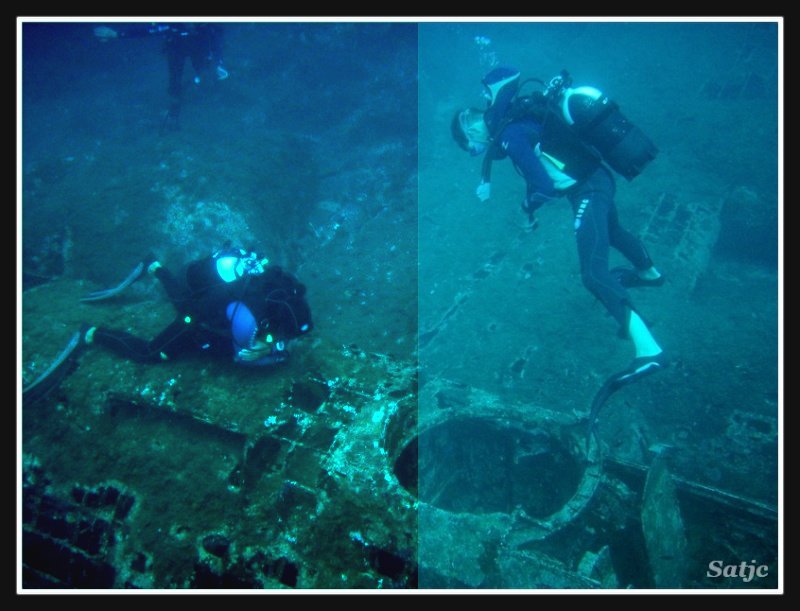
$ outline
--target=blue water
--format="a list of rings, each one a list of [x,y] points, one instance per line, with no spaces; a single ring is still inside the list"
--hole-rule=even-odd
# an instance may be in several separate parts
[[[603,91],[659,147],[657,158],[631,183],[617,175],[616,203],[621,224],[642,238],[667,283],[660,289],[631,289],[631,297],[673,363],[667,370],[616,393],[603,408],[598,433],[610,460],[647,464],[664,447],[673,475],[776,506],[778,479],[778,68],[777,25],[772,23],[430,23],[420,26],[420,366],[423,377],[444,389],[420,403],[420,491],[431,506],[476,512],[532,510],[531,487],[516,488],[519,464],[538,461],[541,454],[507,450],[526,444],[513,424],[537,431],[549,410],[570,420],[586,412],[602,381],[631,362],[632,344],[617,338],[614,322],[581,284],[568,201],[557,199],[537,211],[538,229],[530,231],[520,207],[526,186],[507,161],[494,162],[491,200],[481,203],[475,195],[482,160],[463,153],[450,136],[450,121],[460,108],[485,108],[480,79],[495,66],[516,66],[522,78],[547,82],[566,68],[576,85],[590,85]],[[469,556],[476,539],[465,538],[458,568],[446,569],[447,561],[434,554],[421,583],[500,587],[536,582],[521,560],[505,559],[505,572],[493,573],[486,555]],[[704,576],[708,562],[721,552],[701,534],[715,531],[705,519],[692,516],[686,584],[721,587]],[[619,577],[636,587],[653,586],[653,576],[631,570],[643,545],[632,529],[611,546]],[[497,406],[471,403],[464,387],[479,388],[500,405],[519,406],[520,413],[496,432],[487,420]],[[420,530],[420,549],[437,550],[453,534],[432,516]],[[460,425],[485,429],[485,433],[460,442],[441,422],[441,410],[451,408]],[[776,532],[767,530],[742,557],[775,555]],[[553,497],[565,492],[531,465],[527,477],[550,486]],[[502,520],[494,513],[482,520],[486,533],[502,530]],[[443,473],[439,465],[467,464],[464,474]],[[752,587],[774,587],[776,568],[771,564],[771,580]],[[561,484],[573,477],[569,465],[563,465]],[[561,541],[566,547],[576,542],[578,529]],[[612,252],[611,266],[627,262]],[[589,545],[596,551],[603,545],[601,537]],[[526,549],[541,552],[546,546],[531,544]],[[543,87],[529,81],[527,92]]]
[[[92,514],[74,496],[140,494],[124,528],[136,528],[117,573],[79,576],[90,587],[304,587],[581,588],[590,555],[606,550],[619,587],[656,587],[655,565],[673,558],[648,559],[641,510],[646,471],[660,451],[677,483],[686,540],[683,588],[776,587],[777,572],[778,441],[779,437],[779,183],[778,30],[776,22],[223,23],[223,53],[229,78],[218,81],[184,66],[180,130],[163,130],[169,100],[163,39],[156,36],[100,42],[92,33],[98,23],[23,23],[22,30],[21,278],[23,326],[22,367],[25,384],[91,312],[76,296],[116,284],[149,252],[174,269],[230,242],[262,253],[306,284],[316,327],[297,362],[259,382],[268,390],[255,401],[231,384],[231,416],[266,427],[290,389],[363,359],[385,373],[378,386],[342,402],[342,417],[322,399],[281,428],[282,440],[252,443],[253,465],[240,477],[265,496],[234,501],[224,489],[236,472],[239,436],[197,430],[128,405],[111,417],[105,393],[82,405],[72,399],[116,366],[81,365],[79,382],[24,413],[26,497],[44,517],[26,527],[27,564],[51,573],[26,572],[27,587],[58,587],[80,570],[47,563],[60,550],[58,498],[80,504],[74,515]],[[525,184],[507,161],[494,163],[491,200],[477,200],[481,161],[457,148],[449,126],[458,109],[485,106],[480,79],[492,68],[509,65],[544,83],[566,68],[576,84],[598,87],[659,147],[656,159],[632,182],[616,176],[616,201],[621,223],[642,239],[666,280],[663,287],[631,290],[631,297],[672,361],[668,369],[617,392],[604,407],[596,430],[603,480],[584,513],[548,538],[533,538],[530,518],[545,519],[569,501],[587,470],[578,424],[605,378],[631,361],[633,350],[599,302],[583,288],[567,200],[552,201],[538,212],[539,227],[532,232],[520,207]],[[136,282],[128,298],[95,311],[123,326],[166,300],[157,287]],[[760,581],[716,581],[705,574],[710,561],[765,562],[771,577]],[[351,464],[349,481],[331,467],[333,452],[363,446],[381,456],[380,465]],[[195,562],[198,549],[229,544],[234,549],[223,572],[204,573]],[[183,393],[217,392],[202,365]],[[386,397],[399,372],[417,368],[420,382]],[[698,488],[736,499],[725,510],[697,501]],[[386,533],[385,521],[419,513],[419,527]],[[372,438],[346,427],[366,412]],[[377,507],[388,485],[390,506],[372,515],[361,506]],[[281,472],[284,442],[291,444],[292,468]],[[38,292],[61,287],[49,310]],[[375,467],[374,489],[353,482]],[[194,508],[178,522],[169,522],[182,506]],[[113,537],[102,519],[96,536]],[[234,561],[249,554],[258,569]],[[328,482],[316,489],[297,480]]]

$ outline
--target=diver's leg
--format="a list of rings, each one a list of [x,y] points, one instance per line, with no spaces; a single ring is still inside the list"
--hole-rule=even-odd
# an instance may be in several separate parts
[[[612,202],[609,208],[608,221],[610,244],[623,255],[638,269],[646,269],[652,266],[653,263],[642,241],[620,225],[616,205]]]
[[[608,217],[613,195],[613,181],[600,170],[570,196],[575,216],[575,234],[583,284],[594,295],[598,298],[623,329],[627,327],[630,301],[626,290],[608,269],[610,242]]]
[[[161,265],[151,265],[152,273],[159,281],[164,289],[169,299],[178,310],[183,310],[189,297],[189,292],[188,287],[184,286],[169,270]]]
[[[608,224],[610,244],[630,261],[634,265],[635,273],[620,267],[616,271],[625,286],[657,286],[663,284],[664,279],[660,272],[656,269],[650,256],[642,241],[620,225],[616,205],[612,202],[609,209]]]
[[[618,382],[627,383],[641,376],[658,370],[667,365],[663,351],[640,316],[635,310],[625,289],[617,277],[608,270],[609,242],[609,227],[608,216],[612,203],[612,190],[602,188],[581,190],[571,199],[576,207],[575,230],[583,282],[587,289],[599,299],[619,324],[619,336],[632,339],[635,350],[635,358],[627,369],[615,375]]]
[[[84,340],[88,343],[101,345],[125,357],[138,362],[151,363],[169,359],[184,351],[191,346],[191,338],[188,332],[190,328],[183,318],[178,318],[150,342],[123,331],[101,327],[95,328],[88,333]]]
[[[192,41],[192,45],[189,51],[189,57],[196,76],[204,78],[208,77],[211,64],[211,53],[208,40],[206,36],[198,36],[197,40]]]

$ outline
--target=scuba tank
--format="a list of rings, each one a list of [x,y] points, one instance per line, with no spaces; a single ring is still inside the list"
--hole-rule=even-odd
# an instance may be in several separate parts
[[[215,267],[218,275],[224,282],[229,283],[246,276],[262,274],[269,261],[267,258],[261,258],[254,252],[248,252],[242,249],[231,249],[228,243],[222,250],[215,252],[212,256],[216,263]]]
[[[236,281],[244,279],[244,284],[248,283],[251,277],[263,274],[269,262],[267,258],[262,258],[254,252],[249,252],[245,250],[231,247],[226,243],[223,249],[216,251],[210,256],[190,263],[186,270],[186,278],[188,287],[193,294],[198,295],[210,290],[219,289],[227,285],[233,285]]]
[[[637,127],[630,122],[620,111],[618,105],[596,88],[587,86],[572,88],[572,81],[570,76],[565,70],[551,80],[544,92],[544,97],[548,99],[551,106],[583,141],[596,149],[611,168],[630,181],[638,175],[650,161],[656,157],[658,150],[654,143]]]
[[[222,327],[228,323],[224,317],[226,306],[232,301],[242,301],[250,288],[254,278],[261,276],[265,273],[269,259],[259,257],[256,253],[237,248],[232,248],[228,241],[223,247],[210,256],[190,263],[186,269],[187,302],[191,303],[193,316],[202,318],[214,327]]]
[[[538,82],[544,87],[544,83],[538,79],[528,79],[520,85],[517,93],[506,110],[504,121],[499,127],[499,133],[509,124],[520,119],[531,118],[541,125],[539,141],[532,141],[531,145],[536,146],[537,156],[544,156],[572,183],[584,180],[599,167],[603,159],[600,151],[585,140],[577,130],[561,117],[560,111],[553,102],[553,96],[547,95],[547,91],[534,91],[529,94],[522,95],[521,90],[527,82]],[[482,174],[483,180],[487,182],[490,172],[491,154],[485,157]]]

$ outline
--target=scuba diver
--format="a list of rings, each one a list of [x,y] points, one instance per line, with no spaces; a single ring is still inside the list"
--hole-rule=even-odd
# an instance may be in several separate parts
[[[52,389],[66,373],[73,358],[83,349],[91,345],[100,345],[130,359],[140,362],[156,363],[176,358],[183,354],[203,352],[220,355],[246,366],[274,366],[288,359],[290,342],[309,333],[313,327],[310,308],[306,300],[305,287],[296,277],[251,252],[226,246],[223,250],[189,264],[180,280],[151,256],[139,263],[121,284],[111,289],[94,292],[83,298],[84,302],[102,301],[117,295],[146,274],[155,276],[161,283],[176,311],[176,319],[153,339],[149,341],[124,331],[101,326],[83,325],[48,370],[23,390],[23,400],[38,399]]]
[[[182,80],[185,61],[189,59],[195,72],[194,83],[200,84],[205,75],[212,72],[217,80],[224,80],[230,75],[224,66],[222,55],[222,25],[213,23],[154,23],[151,24],[130,25],[123,29],[116,30],[106,26],[100,26],[94,29],[94,35],[103,42],[119,38],[139,38],[147,36],[162,36],[164,40],[164,52],[167,58],[168,72],[168,92],[170,103],[160,129],[162,134],[167,130],[176,130],[180,128],[179,120],[183,94]]]
[[[595,399],[590,418],[593,423],[602,404],[619,388],[646,375],[659,371],[668,365],[665,354],[632,302],[627,289],[633,287],[662,285],[665,277],[656,269],[643,243],[620,225],[614,200],[615,180],[610,168],[631,181],[655,156],[658,150],[647,137],[621,114],[616,104],[593,87],[573,87],[566,70],[545,85],[542,91],[521,95],[520,71],[510,67],[497,67],[483,79],[487,110],[470,108],[456,112],[451,125],[452,134],[459,147],[475,156],[484,154],[481,178],[476,194],[481,201],[489,200],[491,192],[491,164],[496,159],[509,158],[526,183],[526,194],[521,206],[534,230],[537,226],[535,213],[544,203],[565,196],[572,204],[575,232],[583,285],[599,299],[618,324],[620,337],[632,339],[636,356],[628,367],[610,377]],[[609,269],[609,247],[619,251],[634,267]]]

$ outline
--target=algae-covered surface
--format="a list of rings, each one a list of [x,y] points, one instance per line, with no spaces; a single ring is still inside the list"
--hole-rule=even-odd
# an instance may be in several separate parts
[[[87,294],[117,285],[150,254],[175,273],[229,243],[258,252],[306,285],[315,328],[290,346],[291,358],[275,367],[246,368],[204,351],[150,364],[134,363],[95,345],[78,347],[45,397],[20,402],[21,589],[315,590],[320,589],[776,589],[779,585],[781,385],[777,25],[769,22],[675,23],[222,23],[226,79],[184,70],[180,130],[164,129],[169,100],[163,40],[157,36],[99,41],[91,23],[22,23],[20,375],[23,388],[45,372],[79,330],[98,324],[152,339],[176,314],[159,282],[148,274],[106,301],[81,302]],[[643,241],[665,279],[663,286],[631,288],[629,297],[668,356],[669,366],[613,393],[590,431],[585,420],[603,381],[630,363],[634,348],[582,283],[568,202],[556,198],[538,210],[535,230],[520,209],[525,184],[507,160],[494,163],[490,201],[475,198],[482,162],[454,144],[450,125],[458,108],[483,106],[481,77],[500,65],[517,66],[531,91],[566,68],[577,84],[598,87],[659,148],[656,158],[631,182],[617,176],[615,202],[621,223]],[[613,251],[610,265],[628,265]]]
[[[399,485],[392,471],[404,433],[415,422],[415,367],[386,355],[356,351],[319,340],[305,350],[298,350],[285,368],[267,373],[207,362],[199,358],[153,366],[128,362],[101,351],[88,350],[76,359],[74,370],[47,399],[25,406],[23,433],[25,453],[47,474],[49,495],[68,497],[75,486],[114,485],[135,499],[130,514],[116,525],[112,548],[118,586],[153,587],[221,587],[223,580],[237,580],[239,587],[371,587],[408,585],[415,563],[415,498]],[[34,319],[53,306],[63,312],[76,309],[79,316],[92,306],[73,304],[84,287],[75,282],[59,281],[33,289],[26,294],[26,314]],[[27,346],[51,346],[68,335],[62,330],[27,328],[22,338]],[[131,326],[146,330],[155,315],[149,303],[124,308]],[[375,549],[402,559],[402,568],[386,576],[370,557]],[[282,559],[295,567],[296,574],[288,584],[263,567]],[[220,558],[208,553],[203,542],[210,536],[223,536],[231,548]],[[148,559],[144,570],[135,572],[129,566],[141,553]],[[24,362],[32,365],[44,357],[24,350]]]
[[[617,391],[601,409],[596,429],[607,479],[616,465],[640,465],[636,477],[626,482],[634,495],[612,493],[615,502],[596,514],[612,522],[628,512],[629,525],[594,525],[587,544],[578,543],[588,531],[574,532],[546,551],[572,570],[582,565],[583,552],[598,554],[607,544],[619,587],[656,587],[641,534],[648,522],[639,517],[644,472],[662,450],[673,478],[716,490],[720,500],[731,494],[764,506],[770,518],[739,532],[743,519],[721,505],[712,511],[690,494],[679,498],[688,535],[682,587],[772,589],[778,582],[779,441],[780,437],[778,97],[777,26],[773,23],[429,23],[420,26],[420,134],[420,243],[420,424],[440,416],[442,409],[478,418],[492,410],[423,389],[446,380],[466,398],[475,387],[490,394],[498,404],[527,406],[527,426],[536,427],[542,410],[551,410],[577,423],[588,414],[594,395],[609,376],[626,368],[634,356],[633,343],[617,336],[618,325],[583,285],[574,234],[575,219],[565,198],[554,198],[536,211],[538,227],[531,228],[521,206],[526,194],[524,181],[507,159],[493,162],[490,200],[480,202],[475,192],[481,180],[481,160],[461,152],[450,136],[450,126],[457,109],[485,106],[479,83],[488,70],[506,65],[519,69],[526,93],[535,92],[566,68],[576,86],[592,86],[603,92],[659,148],[655,159],[631,182],[617,175],[615,201],[620,223],[642,240],[666,281],[661,287],[633,287],[628,294],[671,363],[666,369]],[[465,540],[462,556],[469,559],[468,569],[449,568],[442,577],[445,556],[421,569],[421,585],[465,583],[487,587],[578,587],[569,576],[527,574],[506,540],[491,533],[495,521],[486,518],[483,537],[498,544],[497,560]],[[444,483],[436,462],[438,445],[420,446],[420,502],[446,507],[467,500],[476,512],[499,506],[494,480],[466,499],[457,489],[426,485],[426,477]],[[708,564],[716,560],[728,565],[757,562],[770,576],[761,579],[713,578]],[[434,520],[421,511],[420,550],[441,546],[455,520]],[[487,469],[506,474],[520,454],[501,451]],[[477,458],[496,436],[487,426],[484,446],[467,454]],[[610,266],[632,266],[612,248]],[[615,471],[608,487],[598,492],[622,489]],[[531,490],[546,477],[531,469]],[[525,500],[511,494],[510,513]],[[561,466],[564,482],[570,478],[569,463]]]
[[[416,415],[416,26],[406,24],[223,24],[226,80],[203,78],[195,85],[191,62],[186,63],[179,131],[160,129],[168,104],[166,59],[158,36],[99,42],[90,23],[23,24],[22,377],[23,387],[43,373],[82,324],[103,325],[152,339],[176,315],[159,282],[146,275],[112,300],[80,302],[88,293],[117,285],[149,252],[178,275],[185,264],[230,243],[257,251],[304,282],[315,325],[313,332],[291,347],[290,360],[273,368],[247,368],[208,353],[190,354],[158,364],[138,364],[94,346],[74,352],[61,383],[41,400],[25,402],[22,412],[24,588],[402,588],[416,585],[416,499],[396,480],[395,461],[414,430]]]

